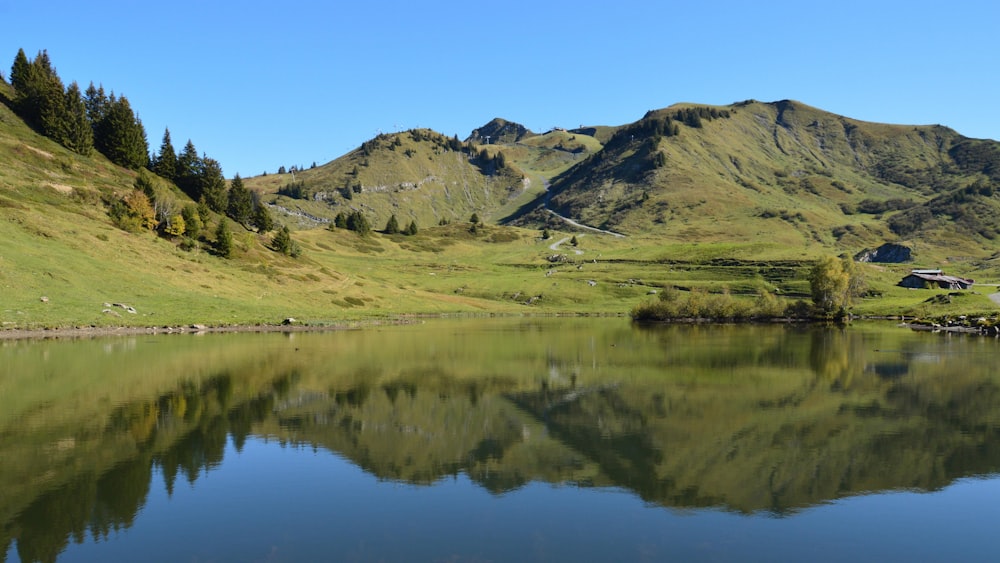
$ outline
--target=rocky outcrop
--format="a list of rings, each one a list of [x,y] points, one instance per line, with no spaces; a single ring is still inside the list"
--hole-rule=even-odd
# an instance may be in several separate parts
[[[904,245],[893,243],[886,243],[876,249],[867,249],[855,255],[855,260],[859,262],[886,263],[900,263],[912,261],[912,250]]]
[[[471,135],[465,141],[480,144],[513,144],[525,138],[534,136],[534,133],[519,123],[510,122],[500,118],[495,118],[482,127],[472,131]]]

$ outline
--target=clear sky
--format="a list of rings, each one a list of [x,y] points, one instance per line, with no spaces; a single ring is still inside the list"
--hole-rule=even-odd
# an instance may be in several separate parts
[[[1000,48],[1000,2],[993,0],[640,1],[636,0],[360,1],[269,0],[140,2],[120,0],[0,0],[0,70],[6,78],[19,47],[30,57],[45,48],[64,83],[76,80],[84,89],[92,81],[127,97],[145,125],[151,149],[158,150],[166,126],[178,152],[190,138],[199,151],[221,162],[226,175],[253,176],[283,166],[321,164],[337,158],[378,133],[424,126],[462,139],[495,116],[516,121],[539,133],[556,126],[619,125],[638,120],[646,111],[682,102],[724,105],[751,98],[763,101],[791,99],[855,119],[900,124],[944,124],[969,137],[1000,139]]]

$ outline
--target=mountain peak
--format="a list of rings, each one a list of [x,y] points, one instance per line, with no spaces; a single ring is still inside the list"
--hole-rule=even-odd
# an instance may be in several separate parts
[[[466,140],[480,144],[495,143],[502,143],[507,144],[517,142],[525,138],[535,136],[534,133],[519,123],[513,122],[497,117],[481,127],[474,130]]]

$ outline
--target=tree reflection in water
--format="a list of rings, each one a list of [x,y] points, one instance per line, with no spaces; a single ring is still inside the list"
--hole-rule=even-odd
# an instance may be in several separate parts
[[[739,513],[793,514],[802,508],[861,492],[897,489],[937,490],[962,477],[1000,471],[1000,384],[980,355],[952,350],[954,343],[912,338],[885,339],[884,333],[848,330],[670,327],[632,332],[632,348],[587,367],[579,352],[546,351],[540,373],[517,377],[500,376],[492,364],[483,378],[455,373],[442,362],[404,370],[380,370],[376,358],[354,374],[324,367],[305,384],[297,368],[252,381],[225,370],[198,383],[182,379],[171,392],[109,409],[101,436],[77,436],[89,445],[59,467],[36,467],[35,472],[63,476],[60,482],[47,481],[22,506],[4,506],[0,554],[15,540],[21,561],[55,561],[71,540],[101,539],[130,526],[146,502],[154,473],[159,470],[171,495],[178,476],[194,486],[200,475],[220,465],[229,439],[238,452],[251,436],[275,437],[284,444],[312,446],[335,452],[378,478],[425,485],[459,474],[498,496],[535,481],[630,490],[648,503],[672,508],[718,507]],[[11,440],[0,444],[0,460],[19,451]],[[22,484],[5,482],[0,490],[11,491]],[[30,436],[17,435],[17,445],[31,442]]]

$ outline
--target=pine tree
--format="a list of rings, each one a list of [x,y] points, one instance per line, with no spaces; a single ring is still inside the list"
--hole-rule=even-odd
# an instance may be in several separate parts
[[[10,74],[10,83],[16,91],[24,90],[28,79],[30,63],[22,47],[15,57]]]
[[[474,224],[480,223],[480,219],[477,213],[474,212],[471,216],[470,218],[470,222]]]
[[[232,235],[225,217],[221,217],[215,233],[216,239],[215,248],[219,255],[226,258],[231,257],[233,244]]]
[[[368,235],[371,231],[371,227],[366,217],[360,211],[353,211],[347,218],[347,228],[363,236]]]
[[[114,163],[127,168],[135,170],[144,167],[148,164],[149,151],[144,128],[132,110],[130,104],[125,96],[116,99],[113,93],[108,102],[106,113],[101,121],[97,124],[95,134],[95,146]]]
[[[43,134],[64,145],[64,139],[60,136],[67,113],[65,103],[65,93],[63,84],[52,65],[47,53],[44,49],[32,63],[33,70],[32,74],[34,82],[32,95],[36,98],[32,104],[36,107],[38,123]]]
[[[266,205],[259,201],[256,200],[252,220],[252,225],[260,233],[264,233],[274,229],[274,220],[269,210]]]
[[[335,228],[347,229],[348,227],[347,219],[347,215],[340,211],[335,217],[333,224]]]
[[[96,89],[92,81],[85,92],[84,101],[86,108],[87,115],[92,127],[96,130],[97,124],[102,121],[107,112],[108,100],[102,85]]]
[[[169,129],[165,128],[158,156],[153,164],[153,171],[160,176],[170,180],[174,180],[177,174],[177,163],[178,157],[172,144]]]
[[[292,242],[289,230],[287,226],[282,226],[275,235],[272,241],[272,245],[276,251],[286,254],[291,254]]]
[[[250,225],[254,210],[254,202],[251,192],[245,187],[239,174],[236,174],[231,183],[228,194],[227,213],[234,221],[244,226]]]
[[[62,123],[62,129],[60,133],[64,146],[84,156],[90,155],[94,146],[93,131],[87,115],[85,103],[77,83],[73,82],[66,90],[64,106],[66,111],[65,119]]]
[[[199,196],[204,197],[210,209],[218,213],[224,212],[228,202],[226,183],[221,166],[216,160],[203,155],[201,160],[202,162],[202,171],[200,179],[200,185]]]
[[[197,211],[199,216],[206,225],[212,216],[212,211],[209,207],[204,197],[200,197],[197,203]]]
[[[411,236],[418,234],[418,228],[415,220],[411,220],[405,231],[404,231],[406,235]]]
[[[174,180],[178,187],[190,197],[197,202],[201,197],[200,184],[199,180],[202,174],[203,164],[192,141],[188,139],[187,143],[177,159]]]
[[[155,200],[155,187],[151,177],[146,171],[140,171],[135,180],[133,186],[134,188],[143,192],[151,201]]]
[[[15,60],[12,70],[12,84],[15,88],[14,107],[18,113],[26,122],[44,135],[61,142],[60,133],[63,128],[63,122],[66,118],[64,87],[51,63],[46,50],[40,51],[34,60],[28,61],[21,50]]]
[[[386,234],[399,234],[400,231],[398,221],[394,213],[389,219],[385,227],[384,232]]]
[[[182,208],[181,215],[184,221],[186,234],[193,239],[197,239],[203,227],[203,222],[195,204],[189,204]]]

